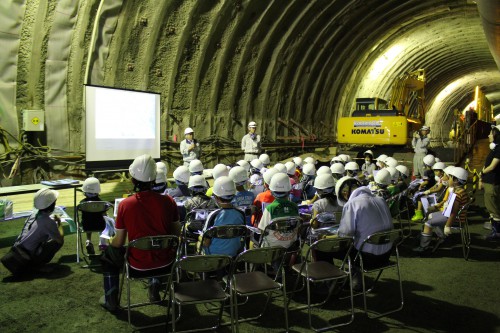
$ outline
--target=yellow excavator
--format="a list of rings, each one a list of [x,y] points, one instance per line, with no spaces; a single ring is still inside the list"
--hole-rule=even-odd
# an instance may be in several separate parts
[[[379,98],[356,98],[356,108],[349,117],[340,117],[337,128],[337,142],[343,144],[368,145],[405,145],[410,144],[413,133],[421,127],[425,120],[424,88],[425,82],[425,69],[421,69],[404,74],[393,83],[391,98],[388,102]]]

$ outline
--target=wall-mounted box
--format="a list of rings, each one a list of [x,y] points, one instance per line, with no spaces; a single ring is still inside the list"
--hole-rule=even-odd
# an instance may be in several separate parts
[[[44,131],[44,111],[42,110],[24,110],[22,111],[23,123],[23,130],[26,131]]]

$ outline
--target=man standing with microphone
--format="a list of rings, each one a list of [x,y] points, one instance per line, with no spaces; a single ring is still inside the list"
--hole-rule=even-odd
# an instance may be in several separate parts
[[[198,141],[194,139],[194,132],[192,128],[189,127],[184,130],[185,139],[180,143],[180,151],[182,155],[184,163],[184,166],[188,166],[191,161],[196,159],[200,159],[201,153],[201,149],[200,145]]]

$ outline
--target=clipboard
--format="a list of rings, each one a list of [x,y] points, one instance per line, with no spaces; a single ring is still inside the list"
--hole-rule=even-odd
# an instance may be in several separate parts
[[[435,194],[430,194],[432,195],[424,196],[420,198],[424,212],[426,213],[428,212],[428,208],[436,204],[437,203],[437,199]]]
[[[456,193],[451,193],[446,203],[445,202],[446,208],[443,212],[443,215],[447,217],[450,217],[456,197]]]

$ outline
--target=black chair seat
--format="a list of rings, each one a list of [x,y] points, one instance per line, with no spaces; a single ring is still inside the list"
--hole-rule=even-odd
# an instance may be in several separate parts
[[[302,263],[293,265],[292,269],[306,278],[307,274],[309,279],[314,280],[329,280],[337,278],[342,278],[349,275],[342,270],[335,266],[330,263],[323,261],[318,261],[316,262],[312,262],[307,265],[308,275],[303,268],[301,273]]]
[[[218,301],[223,301],[228,297],[218,282],[214,280],[200,280],[202,281],[184,282],[179,284],[175,284],[174,287],[175,298],[181,303],[200,302],[209,300]]]
[[[148,277],[164,276],[170,274],[171,270],[171,265],[168,266],[159,268],[158,268],[147,270],[137,270],[131,267],[129,269],[129,278],[135,279],[150,278]]]
[[[255,272],[242,273],[234,275],[234,284],[233,286],[235,291],[240,294],[264,293],[267,290],[271,291],[275,290],[280,289],[281,285],[272,279],[264,273],[260,271],[253,271]]]

